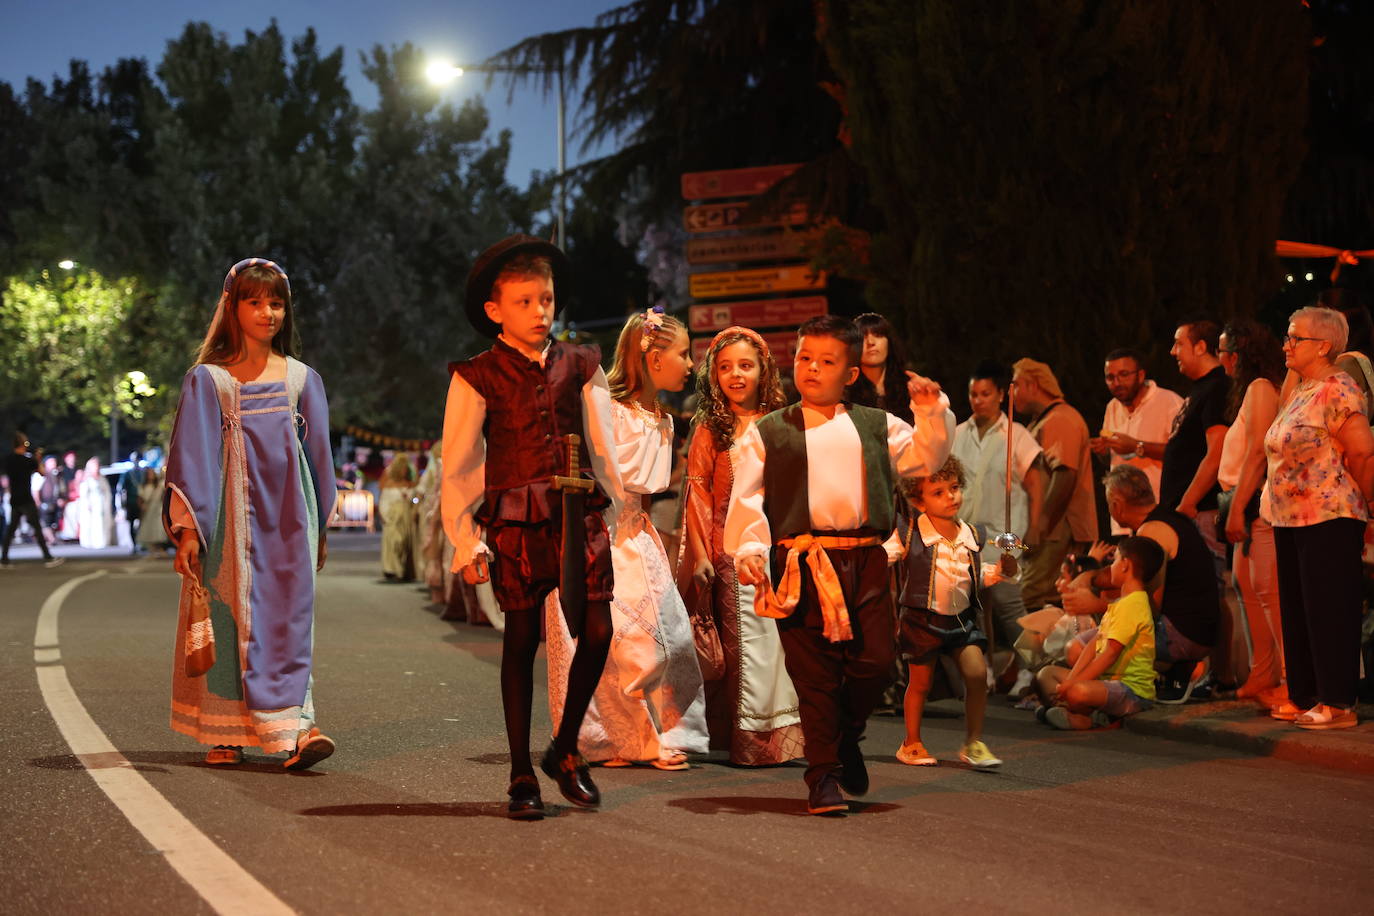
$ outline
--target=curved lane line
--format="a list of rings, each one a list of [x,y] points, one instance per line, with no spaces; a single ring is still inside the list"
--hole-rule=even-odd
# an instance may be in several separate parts
[[[46,704],[63,737],[87,772],[127,819],[201,897],[219,914],[287,914],[295,912],[207,837],[151,785],[109,741],[74,692],[61,661],[58,637],[58,618],[64,600],[79,585],[106,575],[103,570],[68,580],[44,600],[37,623],[34,650],[37,679]]]

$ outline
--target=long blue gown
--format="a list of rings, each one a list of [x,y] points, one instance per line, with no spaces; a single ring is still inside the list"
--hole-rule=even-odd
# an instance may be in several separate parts
[[[166,514],[167,527],[190,514],[202,542],[202,579],[209,592],[217,658],[204,677],[186,678],[182,661],[189,587],[184,583],[174,668],[171,727],[206,744],[262,747],[267,753],[290,749],[314,721],[311,681],[315,572],[318,544],[333,508],[335,493],[326,396],[317,372],[289,359],[287,381],[239,384],[220,367],[197,365],[184,378],[168,459]],[[290,408],[289,387],[300,390],[295,412]]]

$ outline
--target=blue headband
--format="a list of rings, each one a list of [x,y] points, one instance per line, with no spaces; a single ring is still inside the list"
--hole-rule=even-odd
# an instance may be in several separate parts
[[[241,260],[231,267],[225,278],[223,289],[225,295],[229,293],[233,280],[241,271],[251,267],[258,266],[265,267],[279,275],[286,284],[288,295],[290,291],[289,279],[283,269],[273,261],[263,258],[254,257]]]

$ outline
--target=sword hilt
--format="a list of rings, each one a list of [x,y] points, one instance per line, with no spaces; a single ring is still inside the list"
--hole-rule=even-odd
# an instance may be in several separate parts
[[[551,479],[551,485],[554,489],[562,491],[574,490],[589,491],[594,487],[593,481],[581,476],[580,470],[579,449],[581,438],[576,434],[567,434],[564,438],[566,443],[568,476],[554,475]]]

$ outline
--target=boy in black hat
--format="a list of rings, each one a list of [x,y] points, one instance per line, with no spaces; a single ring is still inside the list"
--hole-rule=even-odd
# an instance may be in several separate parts
[[[465,304],[469,320],[480,333],[495,339],[492,348],[471,359],[452,364],[443,440],[442,518],[455,550],[454,567],[470,585],[490,580],[506,620],[500,682],[511,756],[510,817],[528,819],[542,818],[543,807],[529,752],[534,660],[540,641],[542,602],[560,583],[563,524],[585,526],[585,616],[571,668],[562,719],[540,766],[572,804],[594,808],[601,798],[576,745],[582,719],[603,670],[612,633],[609,605],[613,587],[609,534],[602,512],[621,489],[612,456],[609,391],[597,347],[566,344],[549,338],[556,307],[554,282],[567,276],[568,260],[558,247],[528,235],[514,235],[482,252],[468,277]],[[590,470],[597,485],[586,495],[583,517],[564,519],[562,498],[552,478],[567,474],[565,436],[581,436],[580,467]]]

